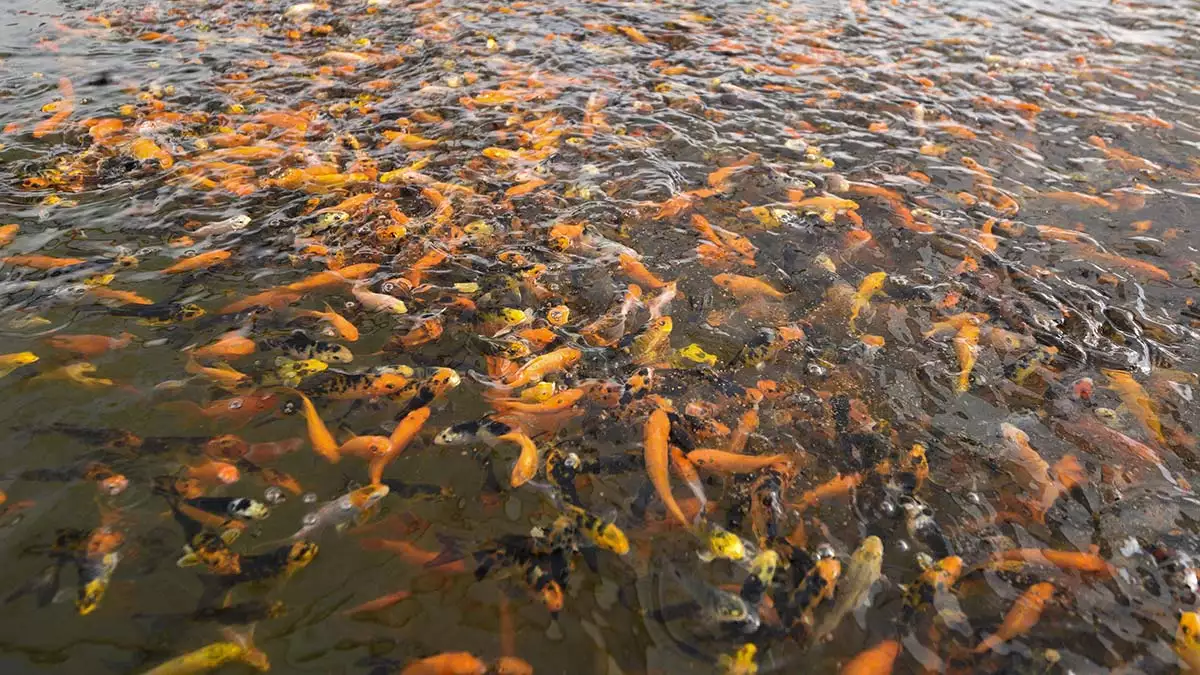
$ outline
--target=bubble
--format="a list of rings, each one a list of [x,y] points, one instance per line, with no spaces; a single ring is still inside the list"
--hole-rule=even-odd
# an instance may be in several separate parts
[[[896,512],[896,507],[894,503],[889,500],[885,500],[881,502],[879,507],[882,514],[886,516],[894,516]]]
[[[316,513],[308,513],[303,517],[302,522],[304,526],[310,527],[314,526],[318,523],[319,519]]]
[[[897,549],[901,552],[908,552],[911,547],[907,540],[901,539],[897,540],[895,545]]]
[[[264,498],[267,503],[273,505],[280,504],[286,500],[286,496],[283,490],[278,487],[273,486],[266,489],[264,493]]]
[[[977,505],[981,504],[983,500],[978,493],[973,491],[966,494],[968,501],[972,504]]]
[[[308,492],[303,495],[302,498],[303,503],[310,504],[315,503],[318,499],[316,494],[312,492]]]

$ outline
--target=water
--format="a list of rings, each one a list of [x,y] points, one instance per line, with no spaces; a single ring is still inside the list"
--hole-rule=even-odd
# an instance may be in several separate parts
[[[430,420],[383,475],[443,489],[432,495],[391,494],[358,526],[319,534],[320,554],[289,578],[235,590],[233,602],[282,601],[286,614],[257,622],[253,638],[276,672],[385,672],[442,651],[523,657],[540,673],[718,672],[718,658],[754,641],[761,671],[832,670],[865,648],[894,637],[905,646],[895,667],[1020,672],[1172,671],[1176,613],[1196,606],[1185,556],[1198,554],[1195,523],[1197,214],[1200,185],[1197,3],[718,3],[279,3],[27,3],[6,12],[0,34],[0,221],[20,226],[4,254],[85,258],[89,263],[44,271],[10,263],[0,268],[1,354],[33,350],[41,359],[6,376],[0,551],[5,595],[44,571],[57,529],[120,531],[122,560],[98,611],[77,615],[74,565],[66,564],[56,602],[17,597],[0,612],[0,666],[5,672],[134,673],[223,638],[218,624],[196,618],[201,569],[177,567],[184,539],[152,480],[204,463],[206,442],[224,433],[255,443],[298,439],[295,452],[264,462],[300,483],[294,495],[251,473],[208,492],[272,502],[271,518],[250,524],[232,548],[249,555],[273,550],[323,504],[368,481],[361,458],[331,465],[311,450],[295,394],[262,384],[221,386],[189,371],[187,351],[242,327],[252,340],[285,339],[293,329],[352,348],[350,371],[383,365],[455,369],[463,382],[434,399]],[[746,453],[785,455],[797,470],[784,489],[783,531],[811,553],[826,545],[845,561],[866,534],[884,538],[883,577],[874,601],[819,646],[770,622],[752,636],[657,612],[689,598],[667,569],[710,584],[740,586],[747,572],[727,561],[699,563],[696,538],[669,526],[642,469],[580,479],[581,504],[629,534],[632,552],[575,559],[562,611],[553,615],[512,568],[475,581],[473,552],[504,535],[525,535],[561,514],[540,476],[516,490],[508,486],[515,445],[435,446],[439,430],[489,413],[483,321],[464,307],[526,309],[542,328],[555,305],[570,309],[558,339],[583,350],[581,363],[549,378],[563,387],[607,379],[621,387],[637,370],[628,352],[587,343],[583,328],[617,309],[636,280],[647,304],[661,293],[620,267],[630,251],[659,279],[677,283],[668,353],[651,354],[657,393],[688,413],[703,403],[730,429],[753,404],[741,386],[766,390]],[[1091,550],[1119,570],[1112,579],[1044,568],[968,574],[954,589],[970,629],[933,639],[930,611],[903,619],[900,585],[913,582],[929,542],[910,534],[877,461],[895,465],[915,442],[929,446],[930,477],[917,493],[968,568],[1012,547]],[[641,451],[653,397],[608,405],[592,388],[575,416],[532,424],[540,451],[556,446],[585,460]],[[404,300],[406,315],[372,312],[343,283],[293,294],[258,314],[219,311],[232,302],[355,263],[378,263],[369,288]],[[1050,466],[1074,454],[1087,479],[1036,519],[1026,505],[1040,498],[1027,467],[1005,458],[1001,423],[1021,427]],[[1036,629],[989,656],[971,655],[1024,590],[1043,580],[1057,587]],[[404,402],[352,403],[312,396],[334,436],[389,435]],[[745,501],[757,474],[707,477],[708,519],[760,545]],[[131,333],[128,345],[86,357],[109,382],[86,386],[60,376],[73,357],[45,342],[51,335]],[[144,326],[93,288],[135,292],[154,302],[196,303],[206,315],[165,326]],[[953,336],[924,338],[935,322],[962,312],[983,313],[977,363],[962,382]],[[760,369],[729,365],[764,328],[803,330]],[[1102,369],[1132,372],[1162,427],[1162,439],[1135,414],[1137,395],[1121,399]],[[803,494],[839,474],[865,476],[856,491],[797,512]],[[720,272],[759,277],[786,297],[740,299],[713,280]],[[193,406],[272,393],[279,398],[241,417],[204,418]],[[323,310],[327,301],[363,333],[353,344],[297,310]],[[432,556],[464,559],[466,574],[368,543],[406,540]],[[82,472],[97,460],[129,480],[129,489],[108,497]],[[850,295],[874,272],[888,277],[849,329]],[[282,351],[263,347],[229,365],[255,375],[273,370]],[[230,257],[198,272],[162,275],[172,263],[222,250]],[[413,594],[390,608],[346,617],[350,607],[401,589]],[[712,372],[669,356],[693,343],[718,359]],[[345,222],[322,220],[319,211],[368,193]],[[248,226],[205,238],[194,230],[239,214]],[[830,410],[841,394],[852,400],[849,428],[838,429]],[[622,332],[632,336],[650,321],[646,307],[634,305]],[[1157,461],[1131,454],[1108,428],[1145,443]],[[828,192],[857,206],[803,206]],[[413,266],[433,249],[447,254],[415,277]],[[706,246],[693,214],[722,229]],[[140,448],[117,447],[115,429],[144,439]],[[1085,377],[1095,380],[1090,402],[1072,393]],[[728,447],[719,435],[698,445]],[[673,476],[676,499],[690,494]]]

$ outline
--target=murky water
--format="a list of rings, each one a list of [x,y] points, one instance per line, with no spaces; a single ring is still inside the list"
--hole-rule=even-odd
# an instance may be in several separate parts
[[[0,491],[0,671],[134,674],[220,640],[252,640],[276,672],[388,673],[442,652],[472,652],[452,672],[477,672],[503,656],[523,658],[539,673],[753,672],[732,657],[752,643],[759,672],[833,671],[867,648],[860,672],[1167,672],[1200,660],[1200,645],[1175,639],[1180,613],[1196,609],[1197,352],[1200,186],[1200,5],[1194,2],[570,3],[376,2],[8,3],[0,29],[0,224],[9,224],[0,272],[0,328],[7,365]],[[196,496],[253,498],[271,506],[268,520],[171,512]],[[904,600],[927,562],[957,554],[964,570],[914,611]],[[300,535],[320,548],[310,563],[268,562],[315,514],[345,522]],[[854,587],[855,550],[870,535],[883,540],[881,580]],[[382,476],[391,491],[370,508],[320,507]],[[190,538],[240,531],[210,559],[177,565]],[[741,538],[742,559],[700,560],[719,526]],[[98,606],[80,600],[78,575],[112,571]],[[842,580],[821,604],[814,587],[830,556],[841,562]],[[686,527],[665,503],[657,451],[674,456],[668,481]],[[858,589],[874,599],[823,631],[824,622]],[[770,553],[782,562],[763,593],[746,584]],[[443,429],[487,417],[462,443],[444,444]],[[588,535],[597,523],[624,532],[630,548]],[[718,620],[719,603],[745,603],[749,618]]]

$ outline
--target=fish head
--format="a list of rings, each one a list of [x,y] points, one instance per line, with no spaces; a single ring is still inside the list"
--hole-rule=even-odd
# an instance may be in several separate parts
[[[373,395],[384,396],[395,394],[402,390],[408,383],[408,379],[402,375],[395,373],[382,373],[373,380],[370,385],[370,391]]]
[[[1012,424],[1006,422],[1001,424],[1001,433],[1003,438],[1009,442],[1018,445],[1026,445],[1029,441],[1029,437],[1024,431]]]
[[[40,359],[37,355],[29,351],[25,351],[17,354],[12,357],[12,362],[17,365],[28,365],[36,362]]]
[[[599,546],[620,555],[624,555],[630,551],[630,544],[628,539],[623,531],[619,527],[612,523],[602,523],[595,529],[595,542]]]
[[[649,327],[649,332],[659,335],[665,335],[670,333],[673,328],[673,322],[670,316],[662,316],[652,321]]]
[[[501,308],[498,312],[505,324],[509,326],[514,326],[519,325],[527,321],[528,317],[527,313],[523,310],[515,308]]]
[[[319,547],[316,543],[305,540],[301,540],[293,543],[290,548],[287,555],[288,566],[294,568],[304,567],[310,563],[315,557],[319,551]]]
[[[877,536],[870,536],[864,540],[859,549],[863,557],[870,559],[878,559],[882,558],[883,552],[883,547],[882,540]]]
[[[741,560],[745,558],[746,552],[744,543],[736,534],[720,528],[714,528],[709,535],[709,549],[719,557],[731,560]]]
[[[84,616],[91,614],[97,609],[107,589],[108,584],[106,579],[94,579],[87,582],[81,589],[76,604],[79,615]]]
[[[567,251],[572,246],[572,241],[570,237],[561,234],[550,236],[547,241],[547,246],[552,250],[560,252]]]
[[[551,325],[558,326],[563,326],[569,321],[570,311],[566,305],[558,305],[547,310],[546,319]]]
[[[264,504],[255,500],[247,498],[239,498],[230,502],[229,509],[230,514],[239,518],[257,520],[265,519],[269,514],[269,508]]]
[[[949,556],[940,560],[936,563],[936,567],[944,576],[956,579],[962,574],[963,568],[963,562],[960,556]]]
[[[326,364],[331,363],[349,363],[353,361],[353,354],[349,348],[344,345],[329,343],[322,343],[315,351],[316,359]]]
[[[1181,613],[1176,634],[1176,642],[1177,648],[1194,649],[1200,647],[1200,613],[1186,611]]]
[[[477,438],[480,428],[480,423],[477,421],[470,421],[451,426],[438,433],[433,440],[433,444],[446,446],[467,444],[472,442]]]
[[[693,343],[679,350],[680,356],[686,359],[699,364],[707,364],[711,366],[716,366],[717,357],[708,353],[696,343]]]
[[[428,382],[430,387],[440,394],[455,388],[461,384],[461,376],[454,369],[448,368],[440,367],[435,369]]]
[[[556,388],[554,383],[547,381],[543,381],[521,391],[520,398],[525,401],[536,403],[544,402],[553,396]]]
[[[181,321],[188,321],[196,319],[205,315],[206,311],[201,307],[193,303],[188,303],[180,306],[178,312]]]

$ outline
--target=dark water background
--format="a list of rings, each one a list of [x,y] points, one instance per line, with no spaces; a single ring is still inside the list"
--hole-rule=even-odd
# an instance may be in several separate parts
[[[1129,537],[1200,553],[1195,533],[1196,405],[1153,370],[1197,371],[1195,311],[1200,184],[1200,5],[1194,2],[1061,2],[839,3],[736,2],[383,4],[337,3],[308,17],[331,34],[289,40],[286,2],[5,3],[0,24],[0,122],[18,127],[0,137],[0,221],[22,225],[6,253],[111,258],[117,246],[138,256],[139,267],[119,272],[113,286],[155,298],[193,301],[209,309],[322,269],[322,263],[288,258],[308,193],[266,188],[252,194],[194,190],[175,179],[212,125],[167,124],[140,129],[175,154],[175,172],[120,162],[129,152],[114,146],[78,190],[23,187],[22,181],[80,157],[91,141],[79,122],[159,97],[168,110],[237,116],[311,106],[323,125],[305,137],[309,162],[327,155],[343,167],[354,158],[334,137],[354,134],[383,170],[433,156],[424,173],[495,197],[460,206],[454,222],[496,221],[501,245],[482,243],[435,271],[438,282],[490,281],[505,272],[484,263],[507,244],[551,265],[548,277],[583,325],[619,303],[625,283],[611,260],[587,255],[558,259],[536,242],[552,221],[586,220],[607,238],[635,249],[661,278],[678,280],[672,347],[696,342],[725,362],[763,325],[810,318],[811,352],[785,354],[763,372],[722,370],[745,386],[763,377],[857,397],[906,439],[930,442],[933,485],[925,496],[968,565],[984,559],[997,535],[1023,546],[1085,550],[1091,545],[1129,572],[1107,582],[1070,575],[1058,580],[1060,603],[1020,648],[966,666],[992,672],[1172,671],[1175,611],[1194,607],[1194,596],[1163,581],[1145,553],[1120,557]],[[180,391],[155,391],[158,382],[185,377],[183,345],[204,343],[241,324],[231,316],[167,328],[143,327],[78,297],[78,280],[6,265],[0,272],[0,323],[35,313],[49,324],[4,328],[2,353],[34,350],[43,360],[4,379],[0,473],[9,504],[33,503],[0,519],[0,590],[16,588],[47,564],[28,550],[62,527],[99,527],[98,504],[120,514],[126,554],[99,612],[77,617],[67,570],[65,600],[40,609],[26,598],[0,608],[0,672],[130,673],[220,638],[215,626],[188,619],[200,590],[195,572],[175,567],[181,538],[148,480],[177,466],[203,439],[229,431],[156,404],[183,399],[206,403],[227,395],[195,381]],[[1016,394],[1000,385],[1016,355],[983,350],[971,390],[957,394],[954,350],[920,338],[933,313],[928,303],[896,299],[862,326],[887,338],[886,352],[867,355],[842,326],[822,326],[823,291],[807,280],[816,254],[828,253],[850,286],[877,269],[943,291],[955,283],[1004,299],[1024,292],[989,264],[977,274],[955,275],[962,245],[935,233],[977,229],[989,217],[1084,231],[1110,252],[1168,270],[1165,282],[1026,233],[1003,238],[995,255],[1040,279],[1042,291],[1100,322],[1094,341],[1069,327],[1057,333],[1086,356],[1053,363],[1063,385],[1092,375],[1103,407],[1119,408],[1098,367],[1131,369],[1146,383],[1165,425],[1180,432],[1159,448],[1163,471],[1142,471],[1115,501],[1097,484],[1118,453],[1078,447],[1049,424],[1041,391]],[[285,602],[289,613],[256,626],[255,640],[279,673],[367,673],[443,651],[467,650],[489,659],[501,653],[498,602],[519,583],[437,573],[358,546],[355,535],[326,533],[314,564],[261,595]],[[745,573],[728,564],[699,565],[686,535],[643,536],[629,505],[645,479],[636,473],[593,481],[582,491],[593,512],[615,517],[635,541],[633,555],[602,557],[599,574],[580,563],[557,620],[525,592],[512,594],[517,653],[542,673],[712,672],[715,659],[741,643],[646,619],[646,613],[674,594],[649,561],[668,558],[712,583],[739,583]],[[433,551],[449,538],[464,547],[553,518],[554,506],[535,488],[479,496],[487,469],[469,452],[430,444],[435,431],[486,412],[481,386],[466,376],[388,475],[449,487],[450,499],[386,501],[380,519],[408,512],[430,524],[414,541]],[[782,639],[761,644],[763,671],[826,670],[897,630],[900,589],[919,573],[902,521],[873,518],[839,499],[821,511],[834,550],[847,556],[866,532],[884,534],[886,584],[862,628],[849,618],[833,643],[812,649]],[[697,236],[684,215],[655,220],[656,203],[705,185],[706,174],[755,151],[765,159],[694,210],[750,238],[759,249],[756,273],[793,292],[771,320],[738,315],[714,328],[708,315],[737,307],[694,259]],[[1037,524],[970,529],[1014,491],[1012,478],[990,458],[1004,420],[1023,426],[1047,460],[1080,453],[1093,480],[1085,498]],[[873,244],[845,252],[845,219],[831,225],[799,213],[774,230],[757,224],[747,207],[785,202],[786,187],[829,184],[831,174],[896,189],[934,235],[904,230],[885,201],[855,196]],[[98,448],[47,428],[59,424],[130,430],[141,437],[190,437],[165,456],[130,458],[121,467],[132,487],[117,498],[98,498],[94,484],[20,480],[21,471],[70,464]],[[523,82],[521,109],[560,116],[565,140],[552,158],[515,176],[480,158],[482,148],[501,144],[505,108],[464,109],[458,101],[505,82]],[[452,318],[442,340],[405,353],[370,356],[410,320],[360,314],[355,366],[394,363],[483,371],[470,323]],[[94,389],[28,379],[66,361],[34,337],[52,328],[69,333],[136,334],[136,345],[92,359],[118,386]],[[220,244],[236,252],[229,263],[204,274],[165,278],[155,273],[179,254],[163,244],[189,220],[217,220],[240,212],[252,216],[252,226]],[[792,498],[834,475],[834,447],[794,416],[766,413],[753,452],[809,452]],[[597,455],[640,450],[642,417],[592,409],[557,437]],[[324,502],[365,476],[353,461],[331,467],[305,449],[278,463]],[[965,601],[977,638],[992,630],[1023,585],[989,577],[987,588]],[[960,158],[972,157],[1021,208],[1017,216],[954,199],[976,181]],[[414,125],[414,133],[441,141],[428,153],[383,145],[378,132],[418,110],[437,112],[445,122]],[[76,111],[61,131],[36,140],[30,133],[63,76],[75,84]],[[248,535],[251,548],[289,536],[312,507],[293,496]],[[1154,334],[1167,356],[1149,358],[1148,347],[1110,325],[1106,307],[1120,308],[1174,331]],[[251,442],[304,436],[303,420],[283,416],[236,432]],[[338,615],[354,604],[406,587],[414,598],[364,619]],[[503,190],[536,174],[550,180],[552,195],[501,206]],[[396,411],[383,406],[355,411],[346,424],[357,433],[381,433]],[[392,259],[349,227],[336,244],[353,260]],[[588,354],[581,376],[623,378],[631,372],[600,352]],[[352,72],[317,72],[332,50],[372,54]],[[578,131],[586,107],[602,96],[608,128],[586,137]],[[1123,167],[1087,140],[1092,136],[1153,164],[1151,169]],[[433,210],[414,189],[388,193],[417,221]],[[1051,190],[1103,195],[1113,210],[1044,198]],[[980,102],[981,97],[1038,104],[1036,116]],[[718,479],[708,489],[724,514],[734,499]],[[677,404],[714,395],[699,385],[671,394]],[[264,486],[245,479],[225,493],[261,496]],[[398,253],[410,264],[427,244],[415,236]],[[806,55],[790,75],[755,68],[788,66],[784,53]],[[1148,441],[1129,412],[1120,412],[1123,432]],[[643,44],[604,26],[637,26],[649,41]],[[374,186],[318,196],[323,207]],[[804,144],[818,147],[834,167],[813,165]],[[273,160],[253,164],[260,180],[280,171]],[[971,140],[944,130],[942,121],[971,128]],[[346,411],[345,403],[320,406],[329,421]],[[920,671],[911,650],[897,672]],[[947,146],[943,157],[919,152],[929,143]],[[390,79],[390,89],[370,92],[366,82]],[[912,170],[929,175],[928,186],[904,176]],[[657,59],[688,71],[667,76]],[[505,480],[511,450],[494,469]],[[372,92],[369,114],[353,111]],[[138,39],[153,30],[173,41]],[[732,427],[743,407],[722,416]],[[109,17],[112,29],[84,19]]]

